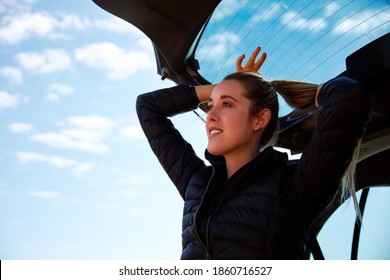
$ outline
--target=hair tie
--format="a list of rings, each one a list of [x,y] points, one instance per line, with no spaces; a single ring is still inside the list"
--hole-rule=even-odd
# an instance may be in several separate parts
[[[274,88],[275,91],[277,91],[277,82],[273,80],[274,81],[270,81],[270,85]]]

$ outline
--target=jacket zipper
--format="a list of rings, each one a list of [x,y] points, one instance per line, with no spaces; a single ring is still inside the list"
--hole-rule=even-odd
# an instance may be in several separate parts
[[[215,173],[215,169],[212,165],[212,173],[207,185],[206,189],[203,195],[199,206],[194,216],[194,223],[195,233],[197,238],[200,242],[204,249],[206,254],[206,260],[211,260],[211,258],[208,248],[209,250],[208,243],[208,235],[207,231],[208,225],[207,223],[206,232],[206,246],[200,237],[198,233],[197,224],[197,216],[200,209],[202,205],[207,192],[209,189],[211,181],[213,178]]]
[[[212,217],[218,212],[221,205],[227,195],[233,188],[236,183],[237,179],[241,176],[237,176],[234,179],[231,183],[229,188],[227,189],[226,189],[218,203],[217,207],[216,207],[214,212],[209,216],[206,226],[206,255],[208,254],[209,242],[209,228],[211,220]],[[244,172],[249,169],[252,165],[248,166],[242,171]],[[209,187],[209,184],[206,190],[207,191]],[[210,178],[209,183],[210,185],[211,180]],[[197,234],[198,238],[200,237]],[[202,244],[204,243],[201,240]],[[213,177],[212,175],[211,179]],[[213,174],[214,176],[214,171]],[[202,200],[203,202],[203,197]]]
[[[211,181],[213,178],[215,174],[215,169],[212,165],[213,170],[212,174],[208,182],[206,190],[201,200],[199,207],[194,216],[194,224],[196,236],[204,248],[205,250],[206,256],[206,260],[212,260],[211,256],[209,252],[209,228],[211,219],[218,211],[224,199],[227,195],[227,194],[234,186],[237,180],[237,176],[232,182],[229,188],[225,191],[220,200],[215,211],[209,216],[206,226],[206,234],[205,232],[206,240],[206,245],[199,236],[198,232],[196,219],[199,211],[202,205],[207,192],[209,189]],[[244,171],[246,171],[249,167],[250,166],[246,167]]]
[[[260,162],[255,162],[257,163],[252,163],[241,170],[239,174],[235,174],[237,175],[230,184],[230,186],[223,194],[215,210],[208,218],[206,226],[206,246],[199,236],[197,228],[197,224],[196,221],[197,215],[203,203],[204,198],[206,194],[209,189],[212,178],[213,179],[215,172],[215,168],[216,167],[212,166],[213,170],[212,174],[208,182],[208,184],[205,192],[201,200],[199,207],[194,216],[195,230],[196,236],[204,248],[206,253],[206,258],[207,260],[212,259],[210,254],[209,251],[209,243],[210,241],[209,234],[211,218],[217,213],[221,205],[225,198],[228,194],[234,187],[238,179],[239,178],[249,169],[258,164]]]

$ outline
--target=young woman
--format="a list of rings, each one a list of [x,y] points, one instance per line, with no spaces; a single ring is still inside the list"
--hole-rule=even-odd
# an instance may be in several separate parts
[[[369,114],[369,98],[356,81],[344,77],[335,78],[325,83],[322,87],[312,84],[289,81],[267,81],[257,73],[266,58],[265,53],[256,61],[261,48],[257,48],[245,65],[241,67],[244,55],[237,60],[236,73],[227,76],[219,84],[194,87],[182,85],[141,95],[137,98],[137,111],[141,125],[154,152],[184,200],[182,243],[182,259],[299,259],[303,257],[311,223],[330,203],[339,189],[341,180],[351,160],[357,141],[362,137]],[[278,152],[268,145],[276,132],[278,120],[278,103],[276,90],[292,105],[298,107],[311,106],[314,102],[321,110],[316,128],[309,144],[296,167],[292,168],[285,153]],[[195,153],[191,145],[184,140],[168,118],[176,114],[194,110],[201,102],[206,102],[207,108],[206,132],[208,139],[206,158],[212,165],[206,165]]]

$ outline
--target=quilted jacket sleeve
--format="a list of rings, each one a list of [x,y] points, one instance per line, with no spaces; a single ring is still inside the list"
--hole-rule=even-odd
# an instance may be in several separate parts
[[[177,114],[193,110],[197,107],[199,101],[196,95],[193,87],[183,85],[143,94],[138,96],[136,106],[138,117],[141,125],[152,149],[163,167],[183,198],[185,193],[188,180],[197,169],[204,167],[204,163],[201,159],[197,157],[191,145],[183,139],[180,133],[168,118]]]
[[[293,187],[295,188],[298,202],[301,206],[308,221],[316,217],[323,208],[328,204],[340,185],[341,180],[352,158],[353,152],[358,139],[363,136],[368,119],[370,110],[370,101],[369,96],[361,87],[357,82],[346,77],[337,77],[325,83],[322,87],[318,96],[318,100],[320,107],[320,112],[315,130],[308,146],[301,158],[296,172],[293,177]]]

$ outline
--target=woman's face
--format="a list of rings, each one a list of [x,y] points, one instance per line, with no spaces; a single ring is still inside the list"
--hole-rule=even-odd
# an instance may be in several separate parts
[[[250,100],[244,96],[245,89],[237,80],[226,80],[218,84],[214,89],[208,102],[209,110],[206,122],[206,130],[208,138],[208,150],[211,154],[228,156],[233,155],[238,155],[243,152],[246,153],[250,149],[258,149],[259,143],[259,138],[254,136],[256,117],[250,115],[249,111],[250,105]]]

